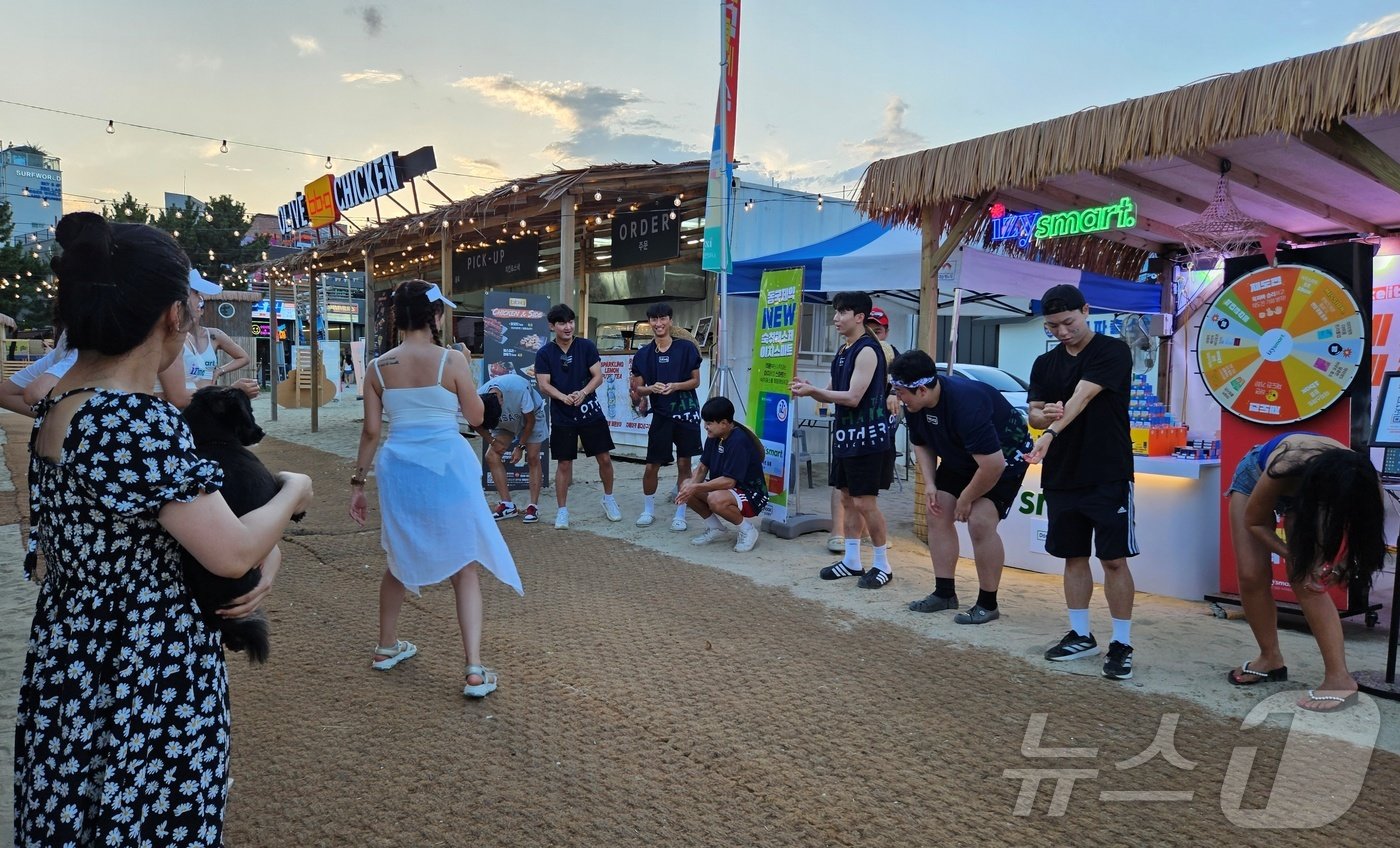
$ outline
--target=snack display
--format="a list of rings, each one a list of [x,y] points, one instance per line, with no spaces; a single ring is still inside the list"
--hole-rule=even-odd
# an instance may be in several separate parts
[[[531,351],[538,351],[545,341],[542,336],[538,334],[530,334],[519,339],[517,343],[520,348]]]

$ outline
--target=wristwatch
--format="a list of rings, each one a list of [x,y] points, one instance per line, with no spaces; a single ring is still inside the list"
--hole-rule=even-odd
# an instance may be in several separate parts
[[[1043,432],[1053,437],[1057,437],[1059,433],[1052,427],[1047,427]]]

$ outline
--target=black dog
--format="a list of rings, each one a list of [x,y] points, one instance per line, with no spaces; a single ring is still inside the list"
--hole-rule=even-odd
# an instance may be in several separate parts
[[[235,514],[241,516],[266,504],[276,495],[280,487],[275,477],[247,447],[260,441],[265,434],[255,421],[250,400],[241,389],[212,386],[197,390],[183,414],[196,444],[196,453],[202,458],[217,462],[224,470],[223,497]],[[215,611],[255,588],[261,577],[261,566],[255,567],[240,578],[224,578],[209,572],[189,552],[183,554],[184,579],[200,606],[207,626],[221,630],[224,647],[234,651],[246,651],[251,662],[265,663],[269,652],[269,630],[267,621],[260,611],[244,618],[228,619],[216,615]]]

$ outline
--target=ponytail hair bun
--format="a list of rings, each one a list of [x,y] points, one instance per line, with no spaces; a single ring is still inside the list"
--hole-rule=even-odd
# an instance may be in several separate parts
[[[56,241],[64,249],[61,254],[51,259],[50,264],[54,273],[67,281],[88,284],[113,282],[112,275],[113,232],[108,222],[102,216],[89,212],[77,212],[62,217],[56,226],[55,233]]]

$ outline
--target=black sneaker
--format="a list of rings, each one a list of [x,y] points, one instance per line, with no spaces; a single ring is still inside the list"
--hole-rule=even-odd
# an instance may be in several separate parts
[[[1045,652],[1044,656],[1047,661],[1068,661],[1093,656],[1099,654],[1100,650],[1093,635],[1081,636],[1074,630],[1070,630],[1056,645]]]
[[[823,568],[819,573],[820,579],[829,581],[851,576],[864,577],[867,573],[865,569],[858,570],[854,570],[848,567],[843,560],[839,560],[832,564]]]
[[[878,589],[888,584],[892,579],[892,572],[872,567],[866,570],[858,582],[858,588],[865,589]]]
[[[1133,648],[1118,641],[1111,641],[1103,667],[1103,675],[1107,678],[1117,680],[1127,680],[1133,678],[1132,661]]]

